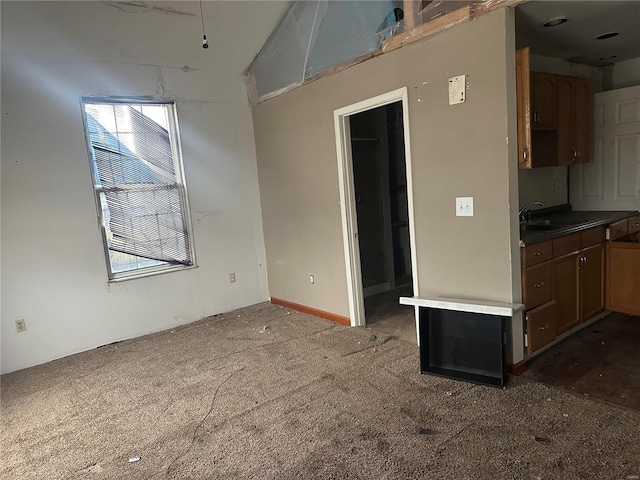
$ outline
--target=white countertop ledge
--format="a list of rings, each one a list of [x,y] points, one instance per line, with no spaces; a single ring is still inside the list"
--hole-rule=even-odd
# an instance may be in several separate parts
[[[399,304],[439,309],[475,313],[508,317],[512,317],[514,313],[524,309],[524,304],[513,304],[498,302],[475,300],[440,297],[434,298],[400,297]]]

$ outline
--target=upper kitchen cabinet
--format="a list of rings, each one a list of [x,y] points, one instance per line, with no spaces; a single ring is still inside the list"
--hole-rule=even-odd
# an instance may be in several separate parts
[[[557,110],[556,106],[557,86],[556,75],[547,73],[532,71],[530,75],[531,103],[531,114],[532,120],[531,125],[532,129],[537,130],[555,129],[557,124]]]
[[[572,165],[578,163],[585,163],[590,160],[591,129],[592,119],[591,96],[588,79],[555,74],[557,89],[557,125],[558,131],[557,138],[558,156],[557,165]]]
[[[529,56],[529,48],[524,48],[516,51],[516,84],[517,106],[518,158],[518,165],[521,170],[554,165],[557,157],[556,102],[556,91],[554,75],[542,74],[530,71]]]
[[[529,48],[516,50],[516,81],[518,133],[518,164],[520,169],[527,169],[550,166],[569,165],[588,162],[590,158],[591,130],[591,96],[588,79],[542,72],[531,71],[529,61]]]

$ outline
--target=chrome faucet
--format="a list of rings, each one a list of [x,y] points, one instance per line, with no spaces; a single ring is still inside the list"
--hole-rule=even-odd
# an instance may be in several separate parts
[[[519,219],[522,223],[523,222],[527,220],[527,216],[525,215],[530,212],[529,211],[531,206],[537,205],[541,207],[545,207],[544,203],[540,201],[534,201],[528,203],[523,207],[519,210]]]

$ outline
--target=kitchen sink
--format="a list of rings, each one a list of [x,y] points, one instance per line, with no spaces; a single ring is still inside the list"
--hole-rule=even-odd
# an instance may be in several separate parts
[[[540,231],[553,230],[565,227],[567,225],[556,223],[548,219],[543,219],[522,223],[520,225],[521,230],[528,231]]]

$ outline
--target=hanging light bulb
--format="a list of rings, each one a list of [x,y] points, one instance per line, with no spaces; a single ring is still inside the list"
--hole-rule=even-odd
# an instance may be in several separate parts
[[[202,0],[200,0],[201,21],[202,25],[203,38],[202,43],[202,48],[206,50],[209,46],[207,38],[205,33],[204,18],[203,11]]]

